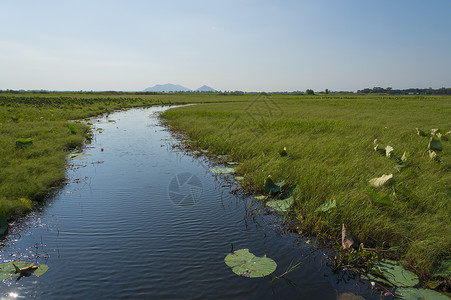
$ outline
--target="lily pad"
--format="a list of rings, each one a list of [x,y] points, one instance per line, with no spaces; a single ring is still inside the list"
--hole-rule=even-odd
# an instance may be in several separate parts
[[[276,182],[273,181],[270,175],[265,179],[265,191],[268,193],[272,194],[279,193],[285,183],[284,181],[280,181]]]
[[[226,163],[229,165],[236,165],[240,164],[237,162],[231,161]]]
[[[372,269],[374,272],[382,274],[384,277],[386,279],[395,286],[400,287],[410,287],[414,286],[419,283],[419,279],[417,275],[412,272],[407,270],[403,268],[399,262],[391,260],[382,260],[374,265]]]
[[[235,180],[239,181],[243,181],[244,179],[245,178],[241,176],[237,176],[236,175]]]
[[[230,158],[230,155],[224,154],[222,155],[217,155],[217,158],[220,159],[226,159]]]
[[[385,175],[385,174],[378,178],[374,178],[370,180],[369,181],[370,185],[376,188],[382,187],[383,186],[392,184],[394,182],[393,175],[394,174]]]
[[[215,168],[211,168],[210,171],[211,172],[215,174],[225,174],[234,173],[235,171],[235,169],[234,168],[220,167],[213,167]]]
[[[442,145],[441,141],[438,138],[432,137],[431,138],[428,145],[428,149],[438,151],[442,151]]]
[[[395,293],[397,299],[408,300],[449,300],[450,298],[440,293],[433,290],[426,289],[406,288],[398,288]]]
[[[331,199],[327,201],[322,205],[315,210],[318,211],[326,212],[331,209],[336,207],[337,206],[336,201],[335,199]]]
[[[266,254],[262,257],[258,257],[253,254],[249,252],[249,249],[241,249],[227,255],[224,260],[226,264],[230,267],[235,274],[246,277],[250,278],[254,278],[263,277],[268,275],[274,272],[277,266],[276,262],[270,258],[266,257]]]
[[[433,264],[431,269],[431,273],[433,276],[450,277],[451,275],[451,259],[450,259],[439,262],[437,262]]]
[[[279,211],[284,212],[288,210],[290,206],[294,203],[294,199],[292,196],[282,200],[272,200],[267,202],[266,204],[267,206]]]
[[[36,266],[37,268],[38,269],[33,269],[25,272],[30,275],[33,274],[37,276],[42,276],[48,270],[48,266],[44,264],[35,265],[34,263],[30,263],[19,261],[11,261],[13,262],[9,262],[1,264],[0,265],[0,281],[3,280],[10,278],[15,277],[20,275],[20,273],[16,271],[15,265],[19,268],[23,268],[27,267]]]
[[[267,196],[261,195],[260,196],[256,196],[255,199],[256,200],[264,200],[268,197]]]
[[[371,191],[369,194],[369,197],[373,204],[381,206],[391,206],[393,205],[391,200],[388,194],[384,193],[377,193],[376,191],[372,190]]]

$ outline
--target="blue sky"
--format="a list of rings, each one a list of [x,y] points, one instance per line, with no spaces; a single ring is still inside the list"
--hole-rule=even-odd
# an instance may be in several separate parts
[[[324,90],[354,90],[375,86],[399,88],[420,87],[451,87],[451,0],[422,1],[412,0],[374,0],[248,1],[244,0],[144,1],[133,0],[21,1],[0,0],[0,89],[97,90],[113,90],[136,91],[158,84],[173,83],[195,89],[205,84],[219,90],[265,91]]]

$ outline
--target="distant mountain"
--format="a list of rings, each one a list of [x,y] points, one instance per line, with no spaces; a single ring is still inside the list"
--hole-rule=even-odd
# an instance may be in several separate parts
[[[195,91],[200,92],[217,92],[216,90],[206,85],[203,85],[203,86],[195,90]]]
[[[176,85],[168,83],[169,84],[160,85],[158,84],[152,87],[147,88],[143,91],[158,92],[187,92],[192,91],[188,88],[184,87],[180,85]]]

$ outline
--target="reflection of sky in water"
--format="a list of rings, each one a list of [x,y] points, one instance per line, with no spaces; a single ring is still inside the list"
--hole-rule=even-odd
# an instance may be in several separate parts
[[[283,234],[275,229],[273,216],[250,216],[245,213],[250,199],[240,199],[229,193],[231,189],[219,176],[213,176],[209,170],[212,166],[202,158],[196,159],[173,147],[170,133],[158,124],[152,113],[162,108],[152,108],[117,112],[109,116],[115,123],[103,118],[94,127],[103,127],[103,134],[95,133],[92,144],[86,149],[84,159],[70,161],[76,165],[68,170],[69,183],[44,205],[41,212],[35,212],[9,235],[0,254],[1,261],[22,260],[48,264],[50,270],[41,277],[32,276],[22,278],[17,282],[12,279],[1,282],[0,298],[77,299],[149,298],[194,299],[216,298],[225,299],[286,299],[300,297],[307,299],[333,299],[342,292],[362,293],[368,299],[377,299],[377,295],[372,295],[369,284],[361,284],[358,280],[332,274],[324,255],[310,248],[293,234]],[[278,280],[272,282],[271,278],[249,279],[237,276],[225,265],[224,258],[232,250],[247,248],[257,256],[267,255],[278,263],[276,274],[282,274],[294,258],[302,258],[302,267],[286,276],[292,281]],[[171,193],[171,181],[183,174],[193,174],[192,179],[198,179],[200,183],[182,184],[176,194],[191,196],[183,205],[175,205]]]

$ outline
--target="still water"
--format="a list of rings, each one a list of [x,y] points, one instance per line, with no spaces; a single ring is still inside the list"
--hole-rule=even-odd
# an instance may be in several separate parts
[[[369,283],[345,275],[332,273],[322,252],[314,249],[296,235],[279,232],[272,216],[245,217],[249,199],[238,198],[229,192],[236,187],[227,184],[223,177],[214,176],[209,170],[215,164],[202,158],[195,158],[172,147],[178,141],[161,125],[157,115],[168,107],[154,107],[117,112],[97,120],[93,127],[98,129],[94,140],[81,157],[70,160],[67,172],[68,183],[37,212],[33,214],[8,235],[0,252],[0,261],[21,260],[47,264],[50,270],[41,277],[32,276],[0,282],[0,299],[264,299],[336,299],[342,293],[351,292],[369,299],[379,299],[379,295],[372,292]],[[283,278],[272,281],[270,277],[253,279],[236,276],[224,262],[225,256],[233,250],[247,248],[257,256],[266,255],[277,262],[276,276],[284,273],[293,259],[302,260],[300,267]]]

